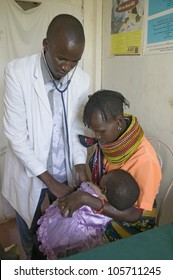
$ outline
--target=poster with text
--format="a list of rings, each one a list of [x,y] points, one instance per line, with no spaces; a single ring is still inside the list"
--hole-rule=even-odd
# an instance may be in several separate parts
[[[168,53],[173,51],[173,0],[148,0],[146,1],[145,12],[145,26],[143,50],[143,54],[149,54]]]
[[[116,55],[138,55],[141,53],[142,35],[142,31],[144,11],[144,0],[127,0],[129,1],[121,0],[113,0],[112,3],[111,27],[111,54]]]

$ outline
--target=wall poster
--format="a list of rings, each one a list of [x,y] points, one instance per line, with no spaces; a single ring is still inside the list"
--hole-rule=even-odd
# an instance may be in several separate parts
[[[142,35],[142,31],[144,11],[144,0],[113,0],[112,3],[111,27],[111,54],[116,55],[138,55],[141,53]]]
[[[168,53],[173,51],[173,0],[147,0],[145,10],[146,20],[144,36],[143,50],[143,54],[151,54],[164,53]]]

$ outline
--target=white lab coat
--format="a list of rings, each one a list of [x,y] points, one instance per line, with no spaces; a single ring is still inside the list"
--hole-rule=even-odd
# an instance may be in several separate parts
[[[47,170],[47,161],[51,141],[53,122],[52,113],[44,84],[40,63],[40,54],[36,54],[28,57],[14,60],[7,65],[5,72],[5,86],[6,90],[5,94],[4,121],[5,133],[8,139],[9,144],[7,148],[2,191],[3,195],[9,201],[12,206],[23,218],[30,227],[37,206],[41,190],[45,185],[36,177]],[[79,164],[86,163],[86,157],[87,153],[85,148],[79,142],[77,134],[84,133],[82,125],[82,115],[83,107],[87,100],[89,84],[89,76],[81,69],[78,66],[74,74],[68,89],[64,94],[65,105],[66,107],[69,136],[70,150],[70,159],[72,166]],[[66,165],[69,184],[72,184],[72,178],[67,159],[68,157],[67,146],[66,148]],[[68,73],[69,78],[71,73]]]

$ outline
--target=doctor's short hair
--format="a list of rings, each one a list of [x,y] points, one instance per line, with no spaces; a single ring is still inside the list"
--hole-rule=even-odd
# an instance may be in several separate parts
[[[85,42],[85,38],[84,31],[83,27],[81,23],[77,18],[72,15],[68,14],[59,14],[53,18],[48,27],[46,36],[47,36],[48,41],[52,41],[52,40],[60,38],[60,36],[62,36],[66,38],[71,41],[72,41],[76,44],[84,43]]]
[[[123,115],[124,113],[124,106],[130,108],[130,104],[128,100],[120,93],[116,91],[108,90],[100,90],[89,96],[89,99],[84,108],[83,117],[83,122],[86,126],[90,127],[91,119],[93,113],[97,112],[101,113],[103,121],[107,121],[110,119],[114,118],[119,115]]]
[[[138,185],[136,181],[132,175],[128,172],[122,169],[116,169],[105,175],[106,183],[107,181],[106,188],[107,191],[105,195],[109,203],[117,209],[121,211],[131,208],[139,198],[140,190]]]

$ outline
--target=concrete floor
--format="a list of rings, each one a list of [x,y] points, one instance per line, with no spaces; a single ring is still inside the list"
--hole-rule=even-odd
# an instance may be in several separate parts
[[[1,223],[0,226],[0,244],[5,248],[10,246],[14,244],[16,244],[18,249],[20,259],[23,260],[25,259],[25,255],[23,250],[22,247],[18,230],[16,222],[16,218],[12,219],[7,222]],[[42,204],[42,211],[44,214],[45,209],[49,206],[49,203],[47,195],[46,196]]]
[[[14,244],[18,246],[17,247],[19,254],[19,259],[24,259],[24,253],[21,245],[19,233],[17,228],[16,221],[15,219],[12,219],[7,222],[0,224],[0,243],[4,248],[9,247]]]

